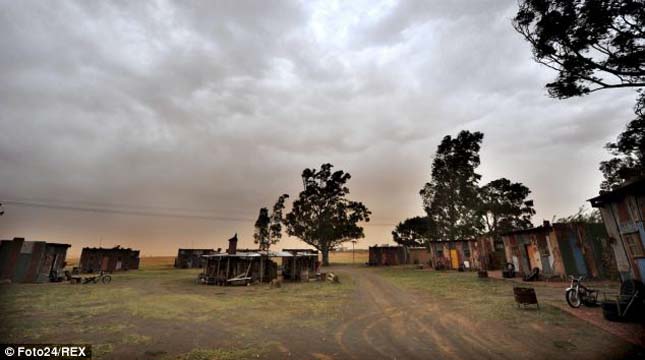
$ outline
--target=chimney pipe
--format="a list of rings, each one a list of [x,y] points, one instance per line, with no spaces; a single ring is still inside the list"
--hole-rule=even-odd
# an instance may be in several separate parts
[[[238,242],[237,236],[237,232],[232,239],[231,237],[228,241],[229,241],[229,246],[227,252],[229,254],[235,254],[237,249],[237,240]]]

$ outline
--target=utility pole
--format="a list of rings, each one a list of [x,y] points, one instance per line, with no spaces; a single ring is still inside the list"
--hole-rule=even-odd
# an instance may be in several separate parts
[[[350,241],[352,242],[352,264],[354,264],[355,260],[355,244],[357,241],[358,240],[354,240]]]

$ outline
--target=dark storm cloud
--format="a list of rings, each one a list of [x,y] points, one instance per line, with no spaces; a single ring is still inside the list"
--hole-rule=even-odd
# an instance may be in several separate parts
[[[634,96],[628,92],[611,92],[562,102],[546,97],[543,85],[555,75],[531,61],[529,46],[510,27],[516,1],[368,1],[308,2],[193,1],[187,2],[153,1],[78,2],[0,1],[0,196],[5,199],[39,199],[43,201],[179,209],[250,218],[284,192],[297,194],[301,169],[330,162],[352,174],[352,196],[368,204],[377,224],[388,224],[421,212],[418,190],[427,179],[431,157],[441,137],[464,128],[485,132],[481,171],[486,181],[503,176],[528,184],[534,192],[539,219],[571,212],[596,192],[600,177],[596,164],[607,156],[602,147],[629,120]],[[20,236],[72,242],[76,249],[105,237],[116,243],[141,247],[148,253],[172,253],[177,246],[218,244],[235,230],[248,242],[253,223],[128,216],[9,206],[0,226],[0,237]],[[366,243],[388,242],[390,226],[368,226]]]

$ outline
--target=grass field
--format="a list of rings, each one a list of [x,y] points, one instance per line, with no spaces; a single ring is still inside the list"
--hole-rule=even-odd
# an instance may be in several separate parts
[[[530,351],[533,358],[602,358],[603,354],[620,358],[642,352],[549,304],[549,295],[563,302],[561,289],[538,289],[542,310],[518,310],[512,299],[512,283],[490,279],[481,280],[473,273],[427,271],[408,266],[383,268],[359,266],[366,261],[367,252],[363,250],[361,263],[357,252],[355,267],[348,264],[325,269],[340,274],[341,284],[324,282],[286,283],[280,288],[271,288],[265,284],[246,287],[224,287],[200,285],[195,282],[200,269],[172,269],[173,257],[143,257],[140,270],[113,274],[111,284],[72,285],[68,283],[16,284],[0,284],[0,338],[7,343],[92,343],[94,359],[180,359],[191,360],[312,358],[316,359],[347,358],[353,356],[404,358],[403,354],[422,356],[435,354],[472,357],[473,352],[487,354],[491,358]],[[331,254],[332,263],[351,264],[351,252]]]
[[[474,334],[481,333],[482,341],[490,342],[492,338],[502,341],[505,337],[512,338],[513,334],[525,336],[524,351],[531,352],[533,358],[542,350],[546,356],[548,349],[562,350],[562,354],[577,351],[596,349],[596,357],[603,358],[610,354],[609,358],[643,358],[645,350],[633,345],[636,341],[629,344],[607,332],[571,315],[562,308],[566,304],[563,290],[568,284],[563,282],[561,288],[537,283],[518,285],[534,287],[540,304],[539,311],[533,305],[526,309],[518,308],[513,297],[513,286],[519,286],[512,282],[492,278],[481,279],[473,272],[436,271],[419,270],[409,266],[378,268],[377,273],[401,289],[410,291],[437,309],[448,324],[459,323],[466,331],[470,330]],[[638,333],[645,336],[645,327],[641,327],[636,324],[624,324],[626,329],[632,329],[638,339]],[[600,351],[607,351],[604,355]]]
[[[533,320],[560,325],[565,321],[572,320],[572,318],[563,314],[560,310],[545,303],[541,304],[542,311],[508,311],[515,308],[514,298],[510,295],[514,284],[493,279],[478,279],[475,273],[469,272],[439,271],[416,271],[408,267],[390,267],[378,269],[383,277],[402,287],[412,289],[431,297],[439,304],[443,303],[449,304],[452,311],[466,313],[476,320],[498,320],[508,322],[511,326],[519,321]]]
[[[92,343],[95,358],[123,358],[134,353],[148,358],[221,359],[254,358],[267,351],[276,351],[280,346],[281,335],[306,329],[308,333],[322,333],[347,301],[353,285],[349,279],[338,284],[316,282],[291,284],[285,283],[281,288],[272,289],[265,285],[246,287],[222,287],[200,285],[194,282],[200,270],[178,270],[171,267],[171,257],[142,258],[141,270],[115,274],[110,284],[72,285],[68,283],[24,284],[3,285],[0,289],[0,312],[4,315],[0,326],[0,337],[6,342],[49,343]]]

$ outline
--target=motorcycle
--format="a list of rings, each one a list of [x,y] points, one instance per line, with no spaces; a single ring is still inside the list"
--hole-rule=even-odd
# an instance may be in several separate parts
[[[577,277],[573,276],[568,276],[571,280],[571,284],[565,291],[565,295],[568,305],[574,308],[579,308],[583,304],[586,306],[598,306],[598,290],[588,288],[581,284],[584,279],[584,276]]]

